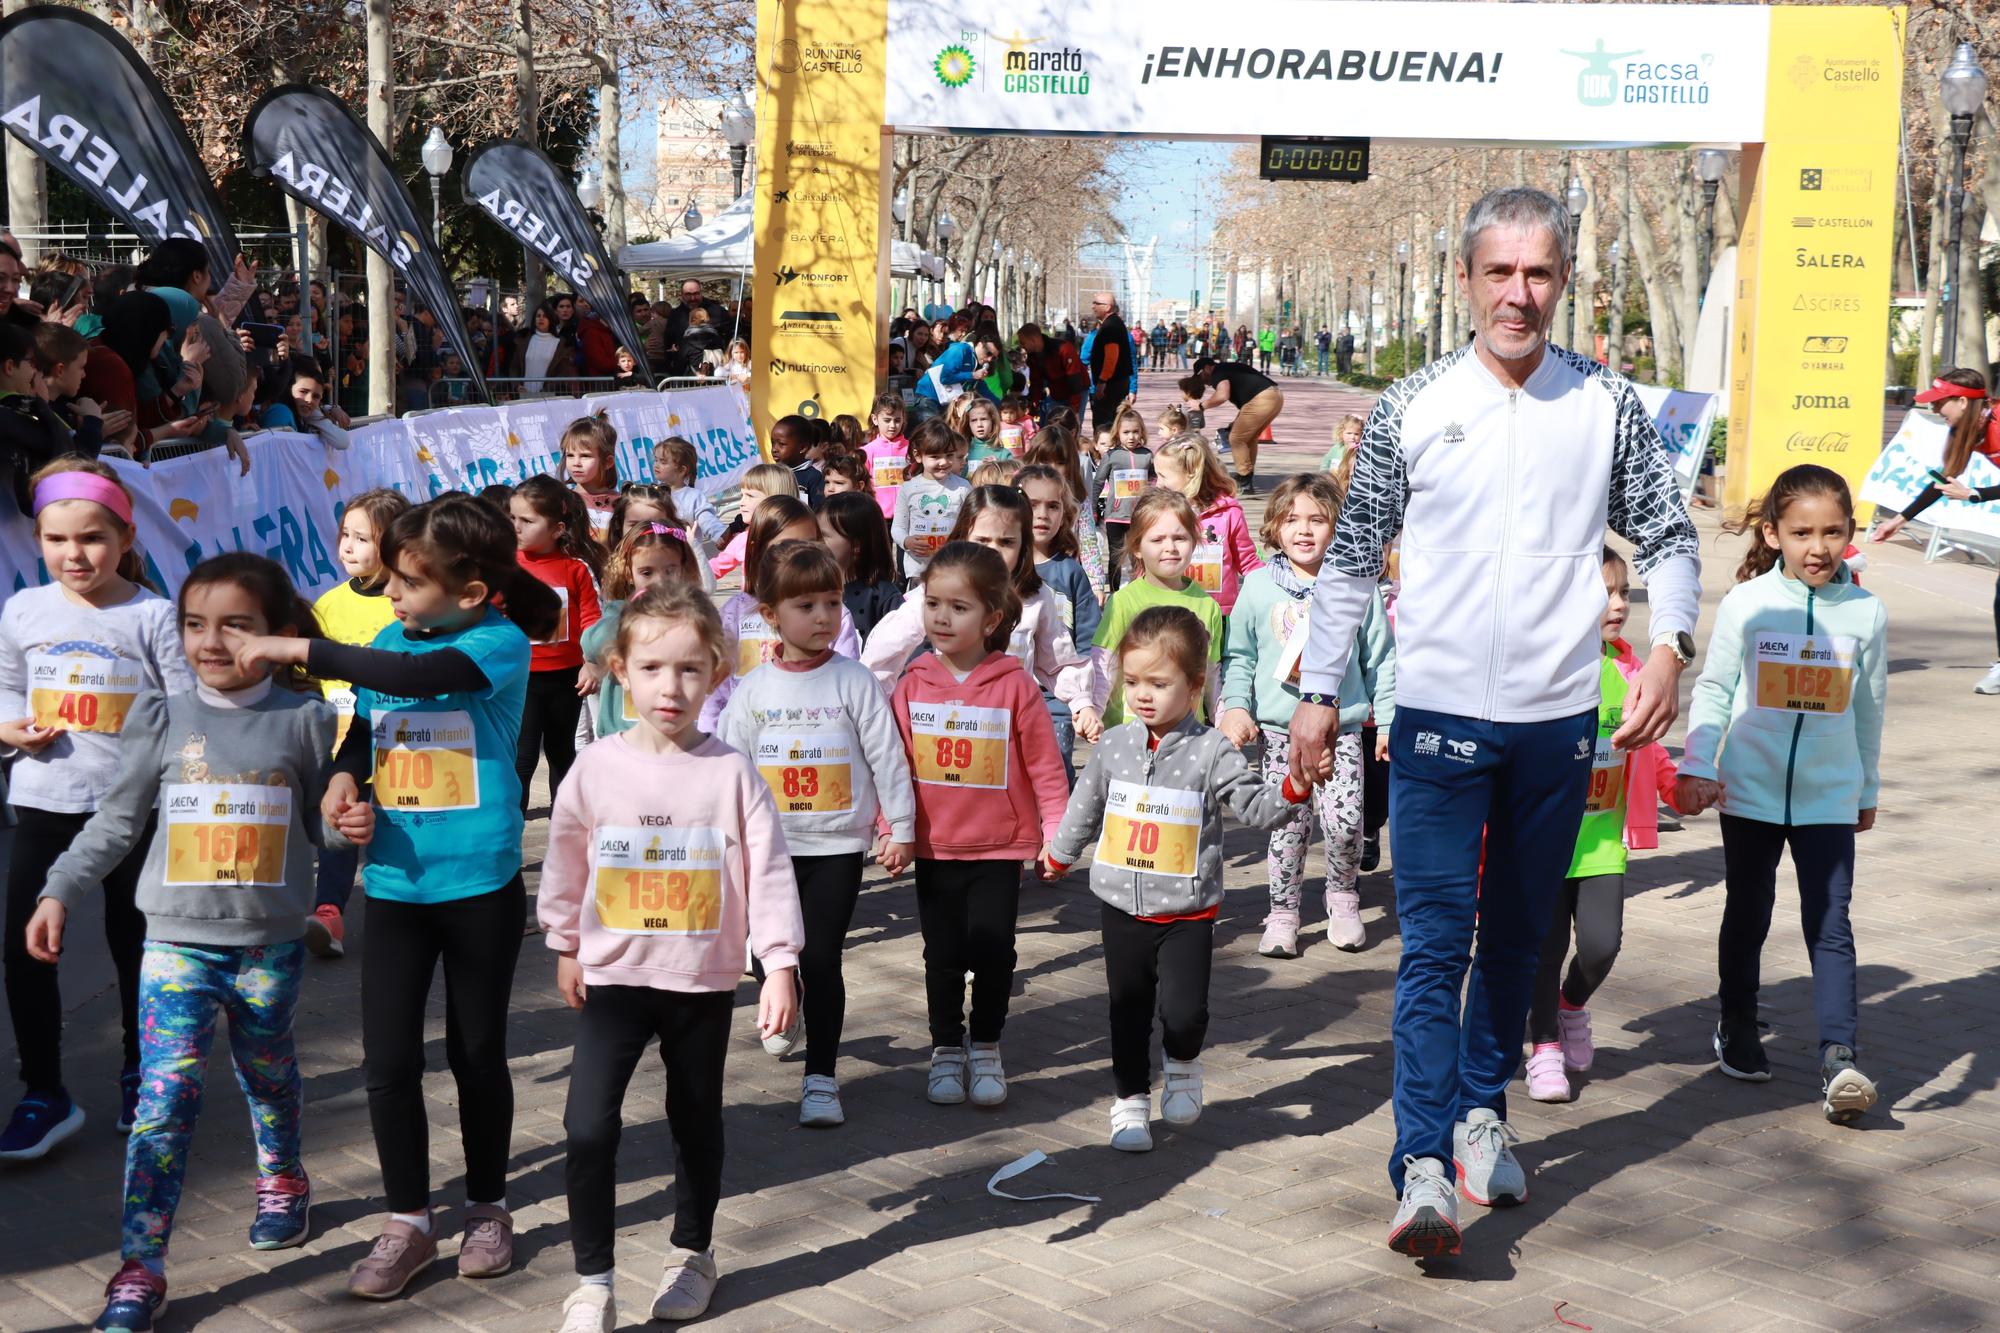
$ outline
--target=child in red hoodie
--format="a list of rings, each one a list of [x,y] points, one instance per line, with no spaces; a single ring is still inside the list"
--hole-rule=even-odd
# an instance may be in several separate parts
[[[527,810],[531,777],[544,752],[548,758],[551,800],[575,760],[577,732],[583,697],[597,689],[596,668],[586,668],[580,638],[601,616],[597,584],[604,552],[592,538],[581,500],[552,476],[540,475],[527,479],[511,496],[509,507],[518,543],[519,565],[556,592],[563,612],[549,640],[533,641],[526,701],[517,742],[516,767],[520,780],[522,811]]]
[[[1042,858],[1064,815],[1069,789],[1051,720],[1038,686],[1006,650],[1022,608],[1003,558],[990,548],[961,541],[946,544],[929,563],[922,578],[923,620],[933,651],[916,659],[894,690],[892,710],[910,757],[916,797],[916,883],[933,1051],[927,1091],[931,1103],[993,1106],[1005,1102],[1006,1084],[999,1049],[1016,959],[1014,940],[1023,862]],[[965,974],[972,973],[969,1057],[966,1045]]]
[[[706,1311],[717,1277],[711,1236],[723,1178],[723,1075],[746,938],[765,969],[756,1022],[763,1037],[788,1029],[796,1015],[795,970],[803,939],[801,905],[774,797],[751,760],[698,728],[703,697],[728,670],[729,646],[712,603],[697,587],[665,582],[626,603],[611,661],[639,722],[588,747],[555,802],[537,908],[549,948],[557,953],[557,993],[579,1016],[565,1117],[569,1209],[579,1286],[564,1303],[565,1327],[613,1327],[615,1165],[624,1097],[636,1064],[656,1040],[667,1073],[668,1121],[677,1152],[676,1205],[666,1270],[650,1310],[653,1319],[690,1320]]]

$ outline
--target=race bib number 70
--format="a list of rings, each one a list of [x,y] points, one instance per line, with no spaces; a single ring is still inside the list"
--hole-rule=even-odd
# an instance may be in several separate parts
[[[1203,808],[1202,792],[1142,785],[1114,779],[1108,785],[1102,829],[1096,853],[1097,862],[1148,873],[1189,879],[1196,873],[1199,833]]]

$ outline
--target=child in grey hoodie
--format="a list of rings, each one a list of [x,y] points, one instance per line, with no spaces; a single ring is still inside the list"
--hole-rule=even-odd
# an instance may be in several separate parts
[[[1208,635],[1197,616],[1181,607],[1154,607],[1136,617],[1118,648],[1127,708],[1134,720],[1106,730],[1070,800],[1044,872],[1050,879],[1065,873],[1095,837],[1091,889],[1101,900],[1116,1096],[1110,1111],[1112,1147],[1137,1153],[1152,1148],[1150,1043],[1154,1010],[1160,1014],[1166,1063],[1161,1115],[1170,1125],[1191,1125],[1202,1111],[1202,1074],[1199,1057],[1207,1025],[1207,997],[1214,924],[1222,897],[1222,813],[1266,830],[1284,823],[1311,792],[1295,790],[1288,776],[1278,785],[1265,785],[1235,746],[1193,714],[1207,675]]]

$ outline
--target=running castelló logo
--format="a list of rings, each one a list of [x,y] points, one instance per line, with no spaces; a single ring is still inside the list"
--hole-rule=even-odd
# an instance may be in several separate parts
[[[976,71],[976,62],[971,52],[965,46],[955,44],[942,49],[934,60],[933,69],[939,82],[945,87],[955,89],[964,87],[971,82]]]

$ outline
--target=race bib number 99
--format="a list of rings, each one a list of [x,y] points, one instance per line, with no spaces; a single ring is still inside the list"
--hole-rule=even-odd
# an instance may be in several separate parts
[[[1609,736],[1600,736],[1596,739],[1590,783],[1586,804],[1586,813],[1595,814],[1617,809],[1621,802],[1627,765],[1625,755],[1614,747]]]
[[[1155,787],[1114,780],[1108,786],[1103,824],[1095,860],[1129,870],[1189,879],[1196,873],[1198,841],[1203,805],[1201,792]]]
[[[1845,713],[1851,701],[1856,640],[1845,636],[1760,634],[1754,639],[1755,698],[1758,708],[1787,712],[1835,715]]]
[[[843,812],[853,809],[852,739],[845,731],[828,734],[769,732],[757,737],[755,758],[759,773],[770,788],[781,814]]]
[[[1011,716],[1007,711],[953,704],[909,703],[914,776],[919,783],[1005,790],[1007,786]]]
[[[460,711],[425,713],[397,711],[383,713],[374,718],[374,791],[377,804],[386,810],[404,809],[429,812],[474,808],[479,804],[476,739],[470,714]]]
[[[282,887],[294,795],[289,787],[208,783],[167,785],[161,797],[168,844],[163,883],[172,886]]]
[[[605,826],[596,830],[594,901],[599,923],[614,934],[714,935],[720,927],[723,838],[720,830],[704,827],[640,828]]]
[[[119,734],[136,694],[143,688],[143,675],[137,662],[94,655],[34,653],[27,658],[31,713],[36,726],[102,734]]]

